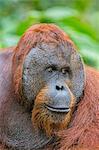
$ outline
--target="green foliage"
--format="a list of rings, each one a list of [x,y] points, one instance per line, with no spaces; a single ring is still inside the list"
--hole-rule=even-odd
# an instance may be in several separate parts
[[[20,37],[24,32],[27,28],[34,24],[39,23],[54,23],[61,27],[66,33],[68,33],[71,38],[75,43],[78,48],[78,49],[83,57],[86,64],[90,65],[99,69],[99,27],[99,12],[94,5],[94,7],[89,6],[91,1],[92,3],[92,0],[82,0],[81,3],[77,0],[71,2],[67,0],[61,0],[63,1],[57,3],[57,6],[55,0],[53,2],[53,4],[48,0],[48,2],[42,1],[41,3],[39,0],[35,1],[33,1],[33,7],[31,6],[32,2],[27,4],[27,1],[23,3],[16,0],[16,5],[20,7],[16,10],[14,10],[11,5],[10,15],[5,14],[2,14],[1,18],[0,27],[0,47],[6,47],[11,46],[17,44],[18,41]],[[7,9],[8,13],[9,14],[9,7],[1,0],[0,2],[2,7],[6,6],[4,7]],[[24,6],[24,9],[21,8],[20,5]],[[89,7],[93,8],[93,10],[90,10]],[[67,1],[68,5],[66,6],[65,4]],[[15,11],[14,12],[14,13],[11,12]]]

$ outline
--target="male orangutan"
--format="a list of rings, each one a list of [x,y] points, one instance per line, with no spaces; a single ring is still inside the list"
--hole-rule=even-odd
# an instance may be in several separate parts
[[[62,31],[56,26],[51,24],[38,24],[40,25],[35,25],[29,28],[22,37],[16,47],[10,48],[5,52],[1,53],[0,58],[0,138],[1,146],[0,144],[2,150],[35,150],[39,149],[46,150],[52,150],[56,149],[67,150],[79,150],[94,150],[99,148],[99,80],[99,73],[85,66],[85,69],[81,58],[73,43],[66,34]]]

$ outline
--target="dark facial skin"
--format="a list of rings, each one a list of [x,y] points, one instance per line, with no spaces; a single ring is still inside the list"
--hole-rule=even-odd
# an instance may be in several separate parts
[[[69,57],[64,50],[64,47],[60,46],[61,47],[56,47],[56,45],[53,45],[49,47],[47,44],[41,44],[41,45],[31,50],[29,54],[27,56],[24,63],[23,70],[23,89],[24,93],[29,101],[33,101],[36,97],[39,91],[46,86],[48,87],[49,98],[50,96],[52,100],[52,104],[55,101],[60,102],[57,100],[61,98],[62,99],[64,100],[62,101],[61,101],[63,105],[63,108],[68,108],[69,106],[70,96],[67,87],[68,86],[70,86],[71,78],[72,78],[72,74],[70,66],[70,55],[69,53]],[[67,101],[66,103],[65,98],[67,95]],[[54,101],[53,99],[56,95],[56,99]],[[59,105],[60,109],[62,107],[61,104]],[[59,98],[58,99],[58,94],[59,94]],[[51,100],[48,102],[51,103]],[[68,57],[68,59],[65,58]],[[66,87],[66,83],[67,85]]]
[[[60,96],[67,97],[68,104],[63,103],[63,101],[60,102],[64,104],[65,107],[69,107],[70,96],[68,91],[68,87],[71,90],[76,98],[76,102],[78,100],[82,93],[82,91],[78,90],[78,94],[76,90],[77,88],[81,88],[80,87],[78,82],[78,87],[76,87],[76,89],[74,89],[77,83],[76,84],[76,80],[74,83],[74,74],[75,76],[79,74],[80,73],[75,71],[77,70],[78,71],[77,67],[84,67],[80,63],[80,56],[78,55],[74,56],[75,52],[74,54],[71,47],[71,50],[68,50],[69,46],[65,45],[64,46],[62,45],[58,46],[54,44],[50,45],[50,46],[46,44],[39,44],[37,47],[32,49],[26,57],[23,67],[23,91],[25,95],[30,102],[34,100],[41,89],[42,88],[47,85],[48,87],[48,93],[50,93],[49,95],[53,97],[59,93],[60,93]],[[83,79],[83,74],[81,77],[81,74],[79,78]],[[76,62],[75,59],[75,58],[72,57],[76,57]]]
[[[60,124],[62,120],[66,117],[67,114],[71,113],[72,110],[75,105],[79,100],[79,97],[81,97],[83,84],[78,83],[83,81],[83,70],[80,69],[84,67],[83,66],[81,62],[80,56],[74,52],[74,50],[69,43],[65,43],[64,45],[57,45],[54,43],[50,43],[50,47],[49,45],[45,43],[41,43],[36,46],[36,47],[32,49],[26,57],[23,66],[23,79],[22,81],[23,93],[25,97],[25,101],[31,105],[35,111],[36,112],[35,108],[37,107],[37,108],[41,109],[41,112],[37,112],[41,115],[35,120],[33,117],[32,121],[39,119],[46,116],[47,114],[47,119],[51,117],[51,122]],[[42,99],[37,102],[36,98],[39,94],[39,92],[44,90],[43,97],[41,94]],[[39,104],[39,101],[43,102]],[[34,115],[34,110],[33,113]]]

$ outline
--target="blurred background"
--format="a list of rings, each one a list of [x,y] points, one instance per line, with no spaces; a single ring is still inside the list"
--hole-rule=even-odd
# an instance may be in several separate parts
[[[30,26],[37,23],[54,23],[59,26],[67,33],[68,33],[71,38],[75,43],[84,59],[85,63],[98,69],[99,69],[99,0],[0,0],[0,48],[8,47],[11,46],[16,45],[21,36],[26,29]]]

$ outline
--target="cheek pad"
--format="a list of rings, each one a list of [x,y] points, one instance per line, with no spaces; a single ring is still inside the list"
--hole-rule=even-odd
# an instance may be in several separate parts
[[[27,101],[27,103],[32,103],[36,97],[38,93],[42,86],[43,82],[41,82],[43,74],[42,73],[43,69],[42,71],[43,66],[38,65],[40,64],[39,60],[41,59],[35,57],[39,55],[36,55],[36,51],[34,48],[33,51],[32,49],[26,57],[23,65],[22,81],[22,88],[23,94]]]
[[[78,102],[79,100],[79,99],[82,95],[84,90],[85,84],[85,71],[83,61],[80,55],[76,52],[74,52],[71,56],[71,63],[72,77],[72,91],[75,96],[77,99]]]

